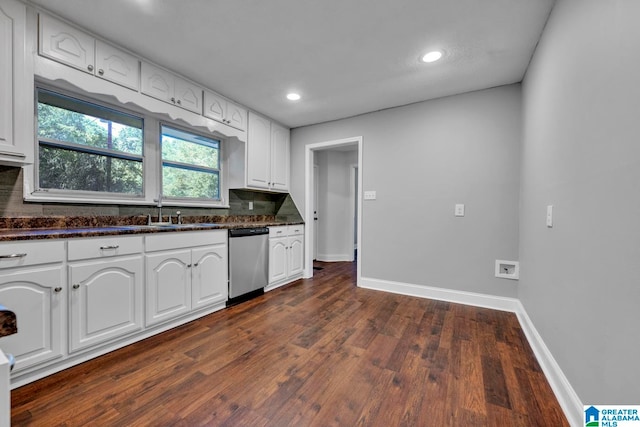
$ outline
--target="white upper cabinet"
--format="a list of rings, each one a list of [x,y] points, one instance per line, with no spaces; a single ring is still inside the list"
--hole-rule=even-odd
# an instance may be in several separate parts
[[[247,174],[247,187],[252,187],[278,191],[289,191],[289,143],[290,134],[289,130],[253,113],[249,113],[249,123],[246,162]]]
[[[33,94],[28,91],[25,50],[26,9],[24,4],[10,0],[0,2],[0,164],[17,166],[25,163],[25,157],[24,150],[18,144],[20,140],[27,141],[33,135],[28,135],[28,120],[32,120],[33,109],[26,104],[27,99],[33,99]]]
[[[137,91],[139,87],[139,60],[135,57],[112,46],[96,39],[95,50],[95,72],[97,76]]]
[[[94,38],[76,29],[54,19],[46,15],[40,14],[39,19],[40,26],[39,39],[39,53],[42,55],[92,74],[94,70],[95,42]]]
[[[287,129],[272,122],[271,127],[271,185],[272,189],[283,191],[287,191],[289,187],[289,167],[290,131]]]
[[[139,89],[139,62],[138,58],[101,41],[75,28],[54,19],[46,15],[40,14],[39,51],[41,55],[78,69],[129,88],[135,90]]]
[[[232,102],[227,100],[221,96],[205,89],[204,96],[204,116],[228,125],[243,131],[246,131],[247,123],[247,110]]]
[[[167,71],[146,62],[142,62],[141,77],[141,91],[145,94],[196,113],[202,114],[202,88],[187,81]]]
[[[270,188],[271,165],[270,158],[271,149],[270,144],[270,139],[271,135],[270,130],[271,125],[270,121],[260,116],[250,113],[249,116],[249,124],[247,148],[247,186],[268,189]]]

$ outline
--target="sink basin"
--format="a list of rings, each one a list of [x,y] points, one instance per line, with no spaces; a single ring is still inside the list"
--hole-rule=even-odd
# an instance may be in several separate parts
[[[166,229],[178,229],[201,228],[209,228],[218,226],[218,224],[208,223],[194,223],[192,224],[154,224],[143,226],[138,226],[141,227],[147,228]]]

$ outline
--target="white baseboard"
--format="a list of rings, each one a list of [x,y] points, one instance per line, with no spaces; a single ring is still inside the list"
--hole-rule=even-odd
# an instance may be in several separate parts
[[[353,255],[345,254],[317,254],[316,259],[317,261],[326,262],[349,262],[353,261]]]
[[[439,300],[493,309],[505,311],[515,312],[518,308],[519,301],[514,298],[501,297],[477,293],[427,286],[411,284],[361,277],[361,287],[371,289],[385,291],[405,295]]]
[[[520,301],[518,301],[518,310],[515,312],[521,325],[527,339],[551,387],[571,426],[583,426],[584,407],[582,402],[571,385],[541,337]]]
[[[362,277],[360,287],[399,294],[451,302],[511,312],[515,313],[535,356],[571,426],[582,426],[583,405],[582,403],[533,324],[522,304],[518,299],[455,290]]]

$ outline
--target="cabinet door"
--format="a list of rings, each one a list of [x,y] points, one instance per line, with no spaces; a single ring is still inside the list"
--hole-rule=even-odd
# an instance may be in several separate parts
[[[174,94],[174,77],[172,74],[143,61],[141,65],[141,91],[142,93],[166,102],[173,104]]]
[[[269,239],[269,285],[278,282],[287,278],[287,237],[282,238]]]
[[[270,185],[270,121],[259,116],[249,113],[247,152],[247,186],[269,189]]]
[[[202,88],[177,77],[175,79],[175,104],[183,108],[201,115],[203,111],[202,104]]]
[[[231,102],[227,102],[226,115],[225,114],[226,123],[231,126],[243,131],[246,131],[247,125],[247,110],[243,108],[238,105]]]
[[[28,79],[28,75],[25,71],[25,39],[26,9],[24,4],[12,1],[1,1],[0,6],[0,161],[7,161],[9,165],[14,161],[18,163],[24,161],[23,149],[18,145],[22,143],[29,143],[28,138],[22,141],[15,136],[23,133],[26,127],[22,123],[22,118],[32,120],[33,108],[28,108],[28,104],[25,105],[25,99],[34,96],[30,90],[25,97],[25,83]]]
[[[289,187],[289,160],[290,130],[273,123],[271,125],[271,185],[272,189],[282,191],[288,191]]]
[[[228,272],[227,249],[227,245],[216,245],[216,246],[200,248],[192,250],[192,309],[198,308],[226,301],[228,298]]]
[[[289,266],[288,276],[295,276],[300,274],[303,272],[303,268],[304,258],[303,259],[304,249],[303,236],[295,236],[289,237],[289,247],[288,251],[289,261],[288,267]]]
[[[112,46],[97,40],[96,41],[96,64],[96,68],[95,72],[97,76],[129,88],[135,90],[139,90],[139,60],[135,57]]]
[[[146,260],[146,326],[153,325],[189,312],[191,308],[191,282],[190,275],[191,255],[190,250],[177,250],[157,253],[145,256]]]
[[[89,73],[93,74],[94,70],[94,38],[74,28],[43,14],[39,14],[40,28],[39,51],[40,55],[45,56],[57,61]]]
[[[69,264],[70,302],[69,348],[70,352],[75,351],[119,337],[142,328],[142,256],[129,257]]]
[[[16,358],[14,372],[18,372],[35,365],[61,357],[63,353],[62,344],[63,309],[66,297],[66,286],[63,286],[63,266],[43,268],[33,268],[9,273],[3,272],[0,281],[0,302],[16,313],[19,333],[0,338],[0,346],[5,352],[13,354]]]
[[[209,91],[204,91],[204,110],[203,112],[204,116],[220,122],[225,124],[226,100],[220,96],[214,93]]]

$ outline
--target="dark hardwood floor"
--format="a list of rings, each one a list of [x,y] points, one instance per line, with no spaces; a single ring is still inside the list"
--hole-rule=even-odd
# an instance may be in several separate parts
[[[322,264],[312,280],[301,280],[245,303],[221,311],[12,391],[12,422],[14,426],[311,426],[568,426],[566,420],[524,336],[514,314],[357,288],[354,284],[355,265],[348,263]]]

